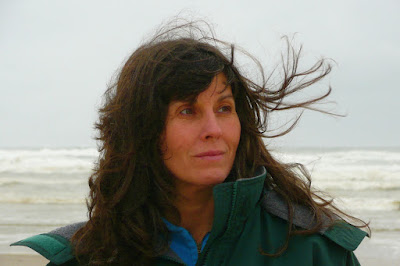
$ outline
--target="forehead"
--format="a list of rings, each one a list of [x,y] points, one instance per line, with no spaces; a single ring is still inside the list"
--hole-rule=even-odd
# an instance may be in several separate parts
[[[214,77],[209,85],[205,89],[197,95],[190,99],[186,101],[194,104],[200,101],[209,101],[214,99],[217,100],[228,97],[233,97],[232,95],[232,91],[231,87],[226,78],[225,74],[221,73]]]
[[[198,100],[199,97],[208,97],[212,96],[221,97],[225,97],[226,94],[233,95],[234,100],[236,98],[235,94],[235,90],[231,83],[233,79],[228,77],[224,70],[224,72],[220,72],[213,75],[208,75],[212,73],[208,73],[207,75],[187,75],[183,83],[182,80],[176,80],[173,87],[173,85],[168,88],[164,86],[164,92],[160,95],[160,99],[168,106],[175,103],[182,102],[191,104],[195,104]],[[204,82],[197,82],[201,80]]]
[[[213,78],[209,86],[203,91],[197,95],[196,99],[202,96],[202,95],[212,97],[217,97],[221,94],[232,94],[231,86],[228,83],[225,74],[221,73],[220,73]]]

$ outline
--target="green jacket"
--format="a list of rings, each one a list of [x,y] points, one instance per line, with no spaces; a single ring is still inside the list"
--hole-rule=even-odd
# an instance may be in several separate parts
[[[281,255],[277,257],[262,255],[260,251],[271,254],[276,252],[285,244],[288,228],[287,215],[287,207],[284,201],[275,191],[264,189],[264,181],[267,174],[264,168],[260,168],[258,173],[255,177],[217,185],[214,189],[215,213],[212,230],[206,245],[199,257],[197,265],[269,265],[273,266],[280,265],[322,265],[326,266],[355,265],[360,265],[353,252],[367,234],[360,230],[344,222],[337,222],[335,226],[312,235],[296,235],[291,237],[286,251]],[[17,245],[28,246],[50,260],[49,265],[77,265],[71,250],[69,239],[84,223],[77,223],[53,231],[46,234],[37,235],[12,244]],[[296,227],[307,229],[313,225],[312,215],[308,209],[303,206],[296,206],[294,210],[294,218],[293,222]],[[173,251],[171,250],[157,258],[155,265],[184,265],[180,259]]]

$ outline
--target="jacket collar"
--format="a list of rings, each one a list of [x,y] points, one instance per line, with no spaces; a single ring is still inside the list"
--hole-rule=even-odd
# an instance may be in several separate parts
[[[240,228],[254,209],[261,198],[265,180],[267,173],[265,167],[258,167],[253,177],[241,179],[233,182],[228,182],[216,185],[213,189],[214,203],[214,217],[212,230],[205,248],[215,239],[221,237],[228,239],[233,239],[233,236],[241,232],[242,231],[237,229]],[[177,262],[183,263],[177,254],[169,248],[162,256],[174,261]]]
[[[229,237],[236,233],[241,232],[238,230],[247,219],[250,214],[255,208],[261,197],[267,172],[264,166],[257,168],[253,177],[241,179],[233,182],[222,183],[214,187],[213,191],[214,201],[214,218],[212,230],[208,242],[210,242],[214,239],[222,235]]]

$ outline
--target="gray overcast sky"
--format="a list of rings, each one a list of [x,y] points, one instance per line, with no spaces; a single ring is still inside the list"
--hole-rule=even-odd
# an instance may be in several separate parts
[[[273,145],[286,146],[400,146],[400,128],[399,109],[400,91],[398,79],[400,75],[400,2],[396,0],[390,1],[275,1],[217,1],[213,0],[191,1],[186,0],[152,1],[8,1],[0,2],[0,147],[50,147],[95,146],[93,124],[97,117],[96,110],[101,100],[101,96],[115,71],[146,35],[150,34],[160,23],[185,10],[214,24],[217,35],[220,39],[236,43],[259,58],[277,58],[284,43],[280,39],[281,35],[295,36],[295,43],[304,45],[306,63],[323,56],[334,59],[337,64],[325,84],[330,84],[334,90],[330,99],[337,102],[337,111],[348,113],[346,118],[334,118],[317,113],[305,112],[300,124],[294,131],[284,138],[273,140]],[[262,61],[267,66],[276,65],[280,60],[268,62]]]

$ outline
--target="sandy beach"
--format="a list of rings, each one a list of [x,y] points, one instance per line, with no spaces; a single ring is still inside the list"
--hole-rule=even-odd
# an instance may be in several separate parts
[[[29,266],[42,266],[47,264],[48,260],[38,255],[26,254],[0,254],[0,265],[3,266]]]
[[[26,254],[0,254],[0,265],[3,266],[41,266],[46,265],[49,261],[38,255]],[[398,265],[399,261],[381,258],[359,258],[360,264],[363,266],[374,266],[378,265],[385,266]]]

